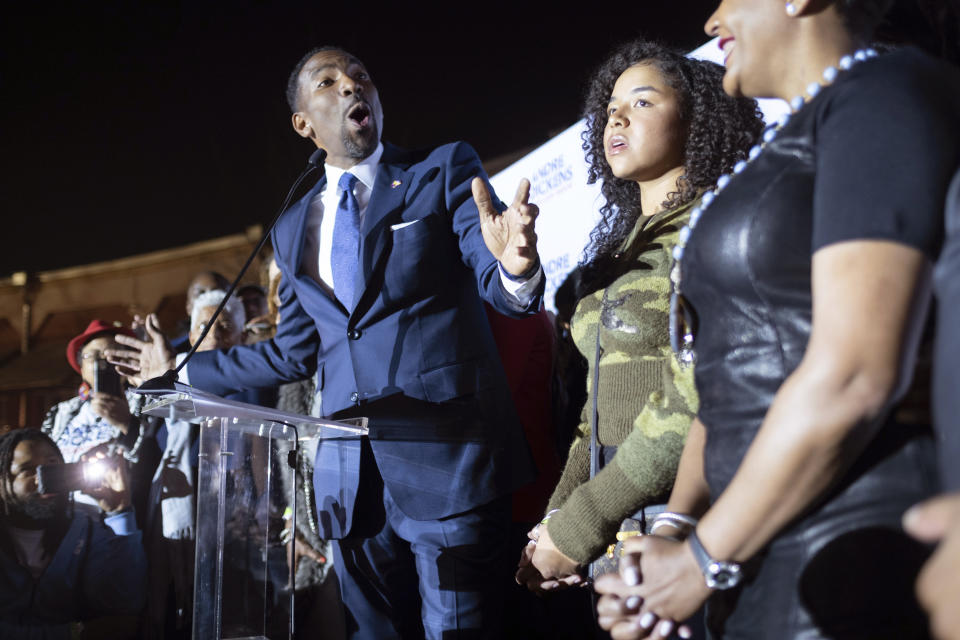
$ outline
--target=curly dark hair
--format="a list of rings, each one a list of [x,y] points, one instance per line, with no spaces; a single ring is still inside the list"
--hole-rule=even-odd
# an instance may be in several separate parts
[[[600,210],[602,218],[591,234],[581,262],[585,272],[584,281],[594,288],[596,276],[606,270],[607,263],[628,235],[641,214],[640,189],[635,182],[614,176],[604,156],[604,132],[607,122],[607,106],[616,81],[627,68],[643,63],[655,65],[669,86],[677,92],[680,105],[680,115],[688,130],[683,156],[684,173],[678,181],[678,191],[671,192],[662,206],[672,208],[688,203],[714,184],[722,174],[731,171],[734,164],[744,158],[763,130],[763,120],[755,99],[727,97],[722,88],[723,67],[714,63],[690,58],[680,51],[650,41],[636,40],[621,45],[602,63],[594,74],[586,93],[584,113],[588,125],[582,136],[582,146],[588,166],[588,183],[602,182],[601,191],[606,201]]]

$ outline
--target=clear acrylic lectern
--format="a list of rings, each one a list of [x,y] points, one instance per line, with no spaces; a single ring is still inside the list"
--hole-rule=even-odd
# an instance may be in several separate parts
[[[224,399],[177,382],[174,390],[144,392],[152,398],[143,411],[149,415],[200,424],[193,629],[194,640],[261,639],[277,640],[293,638],[293,569],[287,561],[287,546],[280,536],[287,521],[295,518],[297,509],[288,496],[296,500],[296,492],[283,488],[295,486],[295,470],[290,464],[300,443],[313,439],[358,438],[367,434],[366,421],[334,422],[265,408]]]

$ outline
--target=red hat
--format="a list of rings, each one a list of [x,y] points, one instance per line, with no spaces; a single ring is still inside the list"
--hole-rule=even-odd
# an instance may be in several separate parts
[[[121,334],[133,337],[134,333],[119,322],[113,322],[111,323],[96,319],[91,322],[83,333],[71,339],[66,348],[66,356],[68,361],[72,368],[81,374],[81,368],[77,358],[79,352],[83,345],[95,338],[105,335],[114,335]]]

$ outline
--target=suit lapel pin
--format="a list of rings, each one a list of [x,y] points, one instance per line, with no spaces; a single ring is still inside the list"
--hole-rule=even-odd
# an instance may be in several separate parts
[[[399,180],[394,180],[391,184],[391,188],[394,189],[395,189],[401,185],[401,181]]]

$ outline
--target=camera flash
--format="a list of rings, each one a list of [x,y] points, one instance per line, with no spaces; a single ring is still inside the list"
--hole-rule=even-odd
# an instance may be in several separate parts
[[[104,463],[96,460],[86,462],[84,469],[84,479],[89,484],[98,484],[104,475],[106,470]]]

